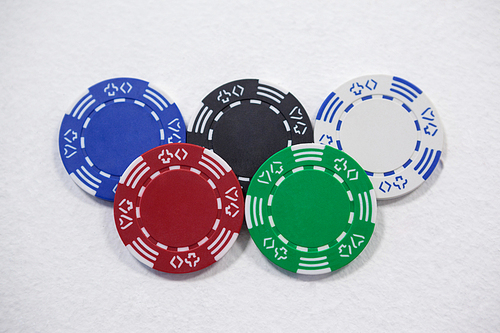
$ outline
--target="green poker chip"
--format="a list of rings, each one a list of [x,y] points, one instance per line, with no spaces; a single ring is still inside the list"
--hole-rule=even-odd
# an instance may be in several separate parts
[[[345,153],[332,147],[318,144],[300,144],[283,149],[269,158],[258,170],[252,179],[247,193],[245,205],[245,218],[251,237],[261,252],[276,265],[292,272],[311,275],[327,273],[338,269],[350,263],[361,253],[368,243],[374,231],[376,214],[376,196],[371,182],[365,172],[354,159]]]

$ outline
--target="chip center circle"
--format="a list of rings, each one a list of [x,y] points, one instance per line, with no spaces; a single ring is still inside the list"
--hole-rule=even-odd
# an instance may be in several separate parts
[[[98,112],[94,111],[88,124],[83,133],[86,154],[98,169],[115,176],[120,176],[131,162],[143,153],[161,144],[160,137],[159,127],[149,110],[134,104],[130,99],[124,102],[114,103],[107,105]]]
[[[283,115],[275,113],[267,103],[256,104],[252,103],[248,100],[243,100],[239,105],[226,110],[221,118],[214,124],[213,131],[213,150],[227,162],[231,167],[236,175],[251,178],[255,173],[260,165],[276,152],[288,146],[288,141],[292,139],[284,124],[285,119]]]
[[[288,175],[276,189],[272,200],[271,213],[275,226],[283,236],[290,242],[303,247],[315,248],[334,243],[337,238],[347,229],[351,206],[346,190],[340,182],[328,173],[311,169],[305,169]]]
[[[418,138],[417,131],[414,121],[409,112],[402,106],[401,102],[396,103],[397,100],[379,99],[373,98],[355,105],[347,114],[341,125],[339,136],[343,150],[356,160],[365,170],[375,173],[382,173],[392,171],[400,167],[409,160],[413,153]]]
[[[195,244],[209,234],[217,217],[217,196],[213,189],[201,175],[189,170],[181,169],[175,169],[162,172],[148,184],[140,202],[141,224],[155,241],[170,247],[187,247]]]

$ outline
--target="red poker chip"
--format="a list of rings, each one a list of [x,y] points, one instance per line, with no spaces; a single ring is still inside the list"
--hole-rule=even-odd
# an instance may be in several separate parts
[[[170,273],[186,273],[200,270],[220,260],[232,246],[238,236],[244,218],[244,203],[242,191],[237,178],[226,162],[212,151],[199,146],[183,143],[173,143],[154,148],[134,160],[122,175],[116,191],[114,203],[114,215],[117,230],[124,244],[133,256],[142,263],[157,270]]]

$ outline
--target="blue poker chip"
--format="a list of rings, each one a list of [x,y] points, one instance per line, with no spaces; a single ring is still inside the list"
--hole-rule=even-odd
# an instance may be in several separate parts
[[[67,171],[77,185],[90,194],[106,200],[113,201],[120,177],[132,161],[145,152],[157,146],[169,143],[185,142],[186,136],[185,123],[177,106],[156,90],[147,81],[131,78],[115,78],[100,82],[89,88],[88,91],[64,117],[60,128],[59,139],[60,156]]]

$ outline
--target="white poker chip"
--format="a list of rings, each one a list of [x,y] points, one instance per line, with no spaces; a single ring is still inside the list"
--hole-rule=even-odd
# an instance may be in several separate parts
[[[432,173],[440,160],[443,144],[444,132],[435,107],[427,96],[416,86],[410,82],[396,76],[380,75],[358,77],[342,85],[328,96],[318,111],[314,132],[315,142],[332,146],[349,154],[362,166],[371,180],[378,199],[389,199],[398,197],[408,193],[420,186]]]

